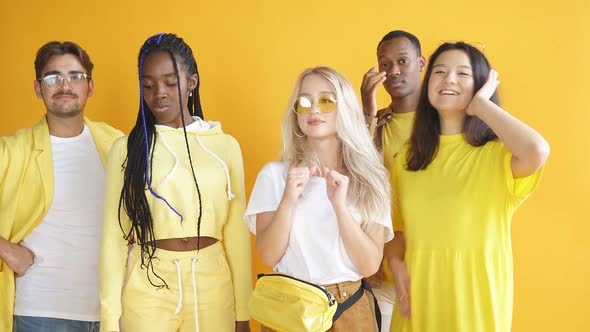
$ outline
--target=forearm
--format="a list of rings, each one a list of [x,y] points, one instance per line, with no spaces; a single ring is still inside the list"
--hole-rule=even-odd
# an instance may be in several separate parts
[[[478,117],[492,129],[516,159],[524,165],[524,173],[532,174],[544,164],[549,154],[549,146],[546,140],[536,131],[501,108],[489,100],[476,95],[471,105],[474,115]]]
[[[274,213],[270,222],[265,228],[261,229],[257,226],[256,247],[258,252],[263,262],[271,267],[277,264],[287,250],[293,219],[293,212],[294,204],[282,201]]]
[[[5,261],[7,256],[8,256],[11,251],[12,243],[5,239],[1,237],[0,238],[0,260]]]
[[[8,267],[19,276],[25,273],[32,263],[33,265],[34,256],[30,250],[17,244],[15,244],[1,237],[0,238],[0,271],[3,271],[4,261]]]
[[[355,222],[348,208],[344,207],[335,207],[334,209],[337,217],[340,234],[345,248],[353,263],[364,277],[368,277],[376,273],[381,263],[383,255],[383,226],[374,224],[382,229],[376,232],[377,234],[372,238],[362,229],[360,225]]]
[[[406,245],[404,232],[398,231],[393,232],[395,233],[393,240],[385,244],[384,249],[384,255],[387,260],[390,267],[394,266],[398,263],[403,262],[405,258],[405,251]]]
[[[4,266],[4,262],[7,260],[7,256],[8,256],[11,250],[11,247],[12,243],[5,239],[1,237],[0,238],[0,271],[2,271]]]

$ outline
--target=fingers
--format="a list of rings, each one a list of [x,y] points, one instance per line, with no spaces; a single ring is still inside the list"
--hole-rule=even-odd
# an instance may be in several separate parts
[[[488,81],[496,86],[499,84],[499,80],[498,79],[499,73],[493,69],[491,69],[490,72],[488,79]]]
[[[375,73],[379,72],[377,70],[377,66],[374,66],[370,68],[368,72],[367,70],[367,74],[370,73]]]
[[[297,186],[304,185],[307,181],[311,175],[311,172],[309,168],[305,167],[301,167],[297,168],[294,168],[289,171],[287,178],[288,182],[290,182],[297,185]]]
[[[317,168],[316,166],[311,166],[313,167],[309,167],[309,175],[310,177],[315,175]]]
[[[493,69],[491,69],[486,82],[482,88],[481,89],[481,94],[487,99],[491,98],[491,97],[494,93],[496,91],[498,84],[499,86],[498,76],[498,72]]]
[[[322,173],[325,179],[326,177],[326,180],[328,176],[330,172],[330,171],[328,167],[322,167]]]
[[[363,76],[363,82],[362,80],[361,90],[365,93],[370,92],[374,92],[378,86],[384,82],[386,78],[386,72],[377,72],[377,67],[375,66]]]
[[[334,186],[337,186],[341,184],[346,183],[349,181],[348,177],[334,170],[330,170],[326,167],[323,167],[323,170],[324,174],[327,184]]]
[[[287,175],[283,197],[283,201],[287,204],[293,204],[300,198],[311,175],[310,169],[306,167],[299,167],[290,169]]]
[[[11,250],[9,250],[5,260],[7,264],[17,277],[24,275],[25,273],[34,262],[35,256],[33,252],[28,248],[23,245],[19,244],[11,244]]]
[[[325,178],[327,185],[332,186],[337,186],[338,183],[336,174],[338,174],[336,171],[330,170],[326,167],[323,167],[323,170]]]
[[[361,86],[361,97],[363,109],[366,116],[371,117],[375,117],[377,112],[376,91],[377,87],[382,84],[386,79],[386,72],[377,72],[377,67],[375,66],[370,69],[363,77],[363,80]]]

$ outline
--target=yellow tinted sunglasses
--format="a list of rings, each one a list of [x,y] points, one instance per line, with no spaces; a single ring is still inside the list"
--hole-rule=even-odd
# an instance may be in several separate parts
[[[335,110],[337,102],[333,96],[329,95],[320,95],[316,103],[319,112],[324,113],[329,113]],[[293,107],[294,112],[298,114],[303,115],[310,113],[312,109],[313,104],[312,100],[308,97],[304,96],[299,96],[296,100]]]

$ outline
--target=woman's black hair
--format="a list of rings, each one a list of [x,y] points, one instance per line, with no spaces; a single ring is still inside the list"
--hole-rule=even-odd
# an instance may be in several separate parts
[[[136,123],[129,135],[127,145],[127,157],[123,165],[124,169],[124,180],[119,203],[119,223],[123,231],[120,217],[122,207],[131,221],[131,228],[128,232],[124,232],[124,237],[130,244],[137,242],[141,248],[141,268],[147,268],[147,278],[153,286],[160,288],[169,286],[154,270],[152,261],[156,256],[155,239],[152,216],[146,195],[148,189],[155,198],[165,202],[170,209],[179,217],[182,224],[184,217],[166,199],[154,191],[151,185],[151,178],[153,162],[153,155],[156,139],[155,118],[144,98],[143,89],[143,63],[149,55],[158,52],[165,52],[169,54],[172,60],[177,82],[181,116],[187,152],[194,182],[198,195],[199,213],[197,223],[197,235],[200,239],[200,231],[202,212],[201,192],[195,174],[186,131],[183,112],[185,108],[182,97],[180,79],[180,67],[188,76],[197,75],[197,84],[195,89],[188,99],[188,111],[191,116],[199,116],[202,120],[203,114],[200,102],[198,68],[191,49],[181,38],[173,34],[159,34],[151,37],[146,40],[140,50],[138,60],[140,97],[140,105]],[[163,284],[157,285],[153,282],[150,276],[150,270]]]

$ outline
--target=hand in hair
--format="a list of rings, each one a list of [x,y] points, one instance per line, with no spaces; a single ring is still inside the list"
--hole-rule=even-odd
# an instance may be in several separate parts
[[[475,95],[466,110],[467,114],[476,116],[484,122],[498,137],[505,145],[512,154],[511,164],[512,174],[514,178],[520,178],[532,175],[540,169],[545,163],[550,153],[550,148],[548,143],[541,134],[504,110],[494,103],[489,99],[494,93],[499,83],[497,79],[498,73],[491,69],[487,81]]]
[[[492,69],[491,69],[486,82],[477,92],[474,96],[466,111],[468,115],[477,115],[476,113],[481,109],[477,106],[477,102],[483,100],[488,102],[496,90],[500,82],[498,79],[498,72]]]
[[[330,201],[333,207],[345,207],[347,202],[347,195],[349,180],[348,176],[341,174],[334,170],[330,170],[326,167],[323,168],[324,174],[327,186],[327,194]]]
[[[301,195],[303,193],[304,189],[310,178],[310,177],[314,175],[316,171],[316,167],[296,167],[291,169],[290,169],[287,175],[286,182],[285,190],[283,196],[282,201],[289,204],[294,204]]]
[[[376,91],[377,87],[381,85],[386,79],[386,73],[383,71],[378,73],[376,65],[374,66],[364,75],[361,87],[361,96],[363,108],[366,117],[375,118],[377,113]]]

